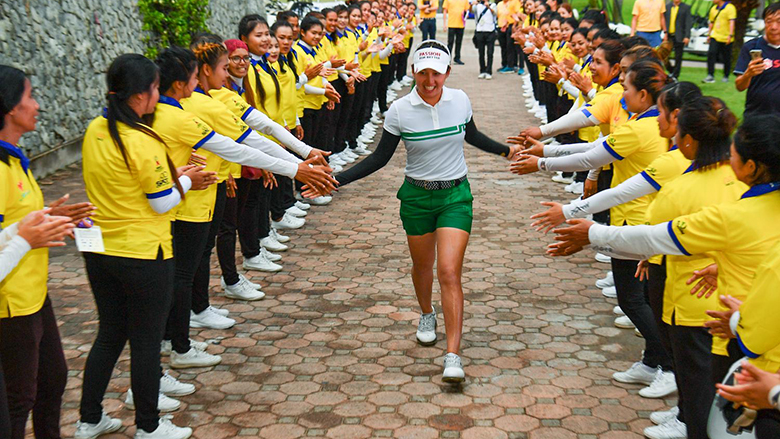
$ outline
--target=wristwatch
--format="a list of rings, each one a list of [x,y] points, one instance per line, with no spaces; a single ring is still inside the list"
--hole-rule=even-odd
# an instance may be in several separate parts
[[[780,410],[780,385],[777,385],[770,390],[769,395],[769,400],[770,404],[779,410]]]

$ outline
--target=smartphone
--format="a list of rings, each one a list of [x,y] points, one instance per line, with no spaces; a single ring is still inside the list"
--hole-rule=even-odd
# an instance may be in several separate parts
[[[762,57],[762,51],[759,49],[752,49],[754,50],[750,50],[751,61],[752,60],[761,59]]]

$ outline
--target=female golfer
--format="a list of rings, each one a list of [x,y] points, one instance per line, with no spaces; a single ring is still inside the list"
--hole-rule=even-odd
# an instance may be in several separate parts
[[[367,176],[383,167],[392,157],[400,140],[403,139],[407,152],[405,180],[397,195],[401,202],[400,214],[407,237],[413,264],[412,277],[417,298],[422,310],[416,338],[423,346],[436,343],[436,315],[431,303],[433,276],[433,265],[438,253],[438,272],[447,338],[447,353],[444,359],[443,381],[460,383],[465,378],[458,352],[461,339],[464,301],[461,283],[462,264],[472,225],[472,200],[463,148],[464,139],[482,150],[507,157],[514,155],[514,147],[507,147],[490,139],[478,131],[473,120],[470,102],[465,92],[443,86],[450,73],[450,53],[445,45],[433,39],[421,43],[413,54],[413,69],[416,86],[409,94],[393,103],[386,115],[383,134],[377,149],[361,163],[339,175],[336,179],[343,185]]]

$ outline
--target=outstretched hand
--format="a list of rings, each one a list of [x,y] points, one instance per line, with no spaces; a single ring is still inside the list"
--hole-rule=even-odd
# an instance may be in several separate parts
[[[583,219],[571,219],[565,222],[570,225],[568,227],[552,230],[557,235],[554,240],[559,241],[549,245],[547,253],[553,256],[565,256],[573,254],[580,251],[586,246],[590,244],[588,233],[590,228],[594,223],[591,221]]]
[[[566,220],[563,213],[562,204],[554,202],[542,202],[541,204],[550,208],[543,212],[532,215],[530,218],[538,220],[531,224],[537,232],[541,232],[546,234],[562,223]]]
[[[52,216],[62,216],[69,217],[72,223],[76,224],[83,219],[90,217],[97,208],[90,202],[86,202],[71,204],[64,204],[69,198],[69,194],[67,194],[54,202],[50,203],[49,208],[51,209],[50,214]]]
[[[531,155],[526,155],[521,153],[516,155],[515,160],[510,166],[510,171],[515,174],[519,175],[523,175],[533,173],[539,170],[538,166],[538,162],[539,158],[535,156]]]
[[[698,280],[698,283],[691,289],[690,294],[697,295],[698,299],[703,297],[708,298],[717,290],[718,284],[717,278],[718,276],[718,268],[717,264],[712,264],[701,270],[695,270],[692,277],[685,284],[690,285]]]

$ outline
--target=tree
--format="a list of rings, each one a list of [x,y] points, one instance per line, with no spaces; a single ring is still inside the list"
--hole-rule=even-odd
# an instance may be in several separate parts
[[[746,33],[748,20],[753,10],[759,6],[759,0],[731,0],[737,11],[737,17],[735,21],[735,35],[733,49],[733,55],[735,60],[738,56],[743,45],[745,33]]]

